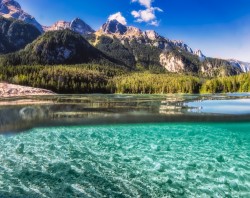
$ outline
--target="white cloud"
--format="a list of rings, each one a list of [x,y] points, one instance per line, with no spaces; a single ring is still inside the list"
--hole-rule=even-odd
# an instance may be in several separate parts
[[[145,8],[150,8],[152,4],[153,0],[132,0],[132,2],[136,2],[140,3],[140,5],[147,7]]]
[[[153,21],[151,21],[150,25],[157,26],[159,26],[159,21],[157,20]]]
[[[123,17],[121,12],[118,12],[109,16],[108,20],[116,20],[122,24],[125,25],[127,25],[127,22],[125,18]]]
[[[135,10],[131,12],[132,16],[136,19],[137,22],[145,22],[151,25],[157,26],[159,25],[159,21],[158,23],[157,18],[155,14],[155,11],[164,12],[159,8],[155,7],[151,7],[149,8],[148,8],[144,10],[135,11]]]
[[[136,19],[137,17],[137,21],[140,22],[145,21],[143,22],[148,22],[155,19],[156,17],[154,13],[153,14],[153,10],[149,9],[144,10],[134,11],[133,10],[132,14]]]
[[[140,13],[137,11],[132,11],[131,13],[134,17],[135,18],[139,18],[140,17]]]
[[[150,25],[157,26],[159,25],[159,21],[158,21],[155,13],[157,12],[155,11],[162,12],[163,12],[163,10],[157,7],[152,7],[152,2],[155,0],[132,0],[133,3],[137,2],[141,5],[145,7],[147,9],[142,9],[138,11],[135,10],[131,12],[131,14],[136,20],[136,22],[145,22]]]

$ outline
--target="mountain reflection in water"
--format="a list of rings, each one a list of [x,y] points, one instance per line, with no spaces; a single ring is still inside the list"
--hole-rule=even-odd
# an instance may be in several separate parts
[[[34,96],[18,98],[0,99],[0,132],[5,133],[22,131],[30,128],[43,126],[79,125],[114,124],[126,123],[181,122],[204,122],[209,121],[213,122],[218,121],[224,122],[233,121],[250,121],[250,94],[222,94],[218,95],[69,95],[47,96]]]

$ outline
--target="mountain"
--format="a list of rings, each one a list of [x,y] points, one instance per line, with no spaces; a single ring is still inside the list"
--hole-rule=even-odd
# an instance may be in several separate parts
[[[26,46],[26,48],[18,52],[6,55],[2,57],[1,64],[4,65],[32,65],[39,64],[43,65],[66,64],[75,64],[95,62],[98,63],[105,62],[109,64],[116,62],[114,61],[88,43],[81,35],[69,30],[61,30],[59,31],[53,31],[45,33],[30,44]]]
[[[186,73],[197,74],[210,77],[217,76],[234,75],[242,72],[241,70],[232,66],[228,61],[208,58],[199,50],[195,51],[182,41],[171,40],[160,35],[153,30],[142,31],[138,28],[130,26],[126,26],[120,23],[116,20],[108,20],[98,31],[91,35],[86,36],[89,42],[101,51],[107,55],[120,60],[126,65],[134,69],[151,70],[159,72],[163,72],[164,69],[169,72],[180,73]]]
[[[191,49],[193,48],[191,48],[186,44],[182,41],[176,40],[174,40],[172,41],[174,45],[186,51],[187,52],[192,53],[190,54],[194,54],[194,51]]]
[[[1,18],[0,47],[0,53],[4,53],[13,52],[23,48],[20,52],[5,57],[5,60],[15,63],[19,62],[23,64],[61,64],[86,62],[97,59],[108,60],[125,66],[134,70],[152,70],[158,72],[166,72],[185,73],[212,77],[217,76],[233,75],[250,71],[250,64],[235,60],[225,60],[206,57],[201,50],[194,50],[182,41],[175,40],[171,40],[160,35],[153,30],[143,31],[136,27],[124,25],[116,20],[109,20],[96,32],[87,24],[78,17],[70,22],[64,21],[59,21],[50,27],[46,27],[39,24],[34,17],[23,11],[20,5],[14,0],[0,0],[0,14],[5,18],[11,18],[24,21],[22,22],[14,20],[7,22]],[[23,49],[29,43],[38,37],[40,33],[46,32],[55,31],[57,33],[46,33],[30,45]],[[7,59],[12,56],[13,60]],[[40,32],[33,30],[37,28]],[[89,41],[84,40],[80,35]],[[75,42],[79,41],[79,45]],[[98,54],[98,57],[93,56]]]
[[[25,22],[33,25],[41,32],[43,32],[43,27],[38,23],[34,17],[27,13],[23,11],[19,3],[14,0],[0,0],[0,15],[6,18],[12,18],[24,21]]]
[[[54,31],[61,30],[70,29],[70,22],[65,22],[67,21],[59,20],[61,21],[57,21],[56,23],[49,27],[44,27],[44,30],[45,32],[50,31]]]
[[[82,35],[89,34],[95,32],[91,27],[82,20],[80,18],[76,18],[70,22],[63,21],[59,21],[55,23],[55,24],[50,27],[44,28],[45,31],[51,31],[62,30],[69,29],[73,31]]]
[[[104,24],[102,25],[101,30],[102,31],[105,33],[110,34],[124,35],[127,31],[128,30],[127,26],[124,25],[120,23],[116,20],[109,20]]]
[[[22,10],[21,6],[20,5],[17,1],[13,0],[0,0],[0,15],[6,18],[12,18],[20,20],[33,25],[41,32],[47,31],[51,31],[69,29],[83,35],[83,34],[87,34],[95,32],[94,31],[91,27],[82,20],[80,18],[76,18],[70,22],[63,21],[59,21],[54,24],[50,27],[43,26],[37,22],[35,18],[29,14]]]
[[[200,50],[195,51],[193,50],[186,44],[182,41],[170,40],[161,36],[156,32],[153,30],[149,30],[143,31],[138,28],[131,26],[126,26],[120,23],[116,20],[109,20],[104,24],[103,24],[101,28],[98,32],[100,34],[112,35],[115,36],[121,40],[128,39],[143,39],[145,42],[145,44],[152,44],[152,40],[156,42],[152,45],[161,48],[159,49],[165,50],[169,49],[170,46],[175,46],[177,47],[201,58],[205,58],[205,57]]]
[[[100,29],[91,36],[86,37],[89,41],[93,45],[104,53],[116,59],[120,60],[125,64],[129,66],[134,69],[151,70],[159,72],[164,72],[164,69],[169,72],[184,73],[196,73],[196,74],[200,71],[200,67],[202,63],[200,55],[203,53],[198,54],[194,51],[187,45],[180,41],[172,41],[159,35],[159,34],[152,30],[143,31],[138,28],[130,26],[126,26],[120,23],[116,20],[108,20]],[[205,55],[203,58],[205,59]]]
[[[146,45],[146,42],[150,42],[150,40],[145,38],[145,36],[141,30],[135,27],[125,26],[116,20],[111,20],[106,23],[102,26],[100,30],[99,30],[93,34],[86,37],[89,41],[93,45],[107,55],[115,59],[121,60],[124,64],[132,69],[135,69],[140,67],[143,69],[151,69],[148,67],[156,67],[161,70],[165,69],[160,65],[159,61],[155,61],[159,56],[160,51],[156,48],[152,49],[150,45]]]
[[[39,30],[35,27],[32,25],[23,22],[18,20],[11,19],[7,19],[3,17],[0,16],[0,54],[4,54],[17,51],[24,48],[25,46],[33,41],[41,34]]]
[[[245,72],[250,72],[250,63],[244,62],[237,60],[233,59],[229,59],[231,60],[228,60],[231,64],[232,65],[235,67],[240,68],[243,72],[247,73]]]
[[[206,58],[207,57],[203,54],[201,50],[197,50],[192,53],[196,55],[199,57],[200,61],[204,61]]]

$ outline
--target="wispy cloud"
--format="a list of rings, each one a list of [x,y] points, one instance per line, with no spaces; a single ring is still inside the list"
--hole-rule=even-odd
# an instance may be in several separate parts
[[[137,10],[139,11],[133,10],[131,13],[131,14],[136,20],[136,22],[142,23],[140,22],[145,22],[150,25],[157,26],[159,25],[159,21],[158,21],[156,16],[156,12],[163,12],[163,10],[158,7],[153,7],[152,4],[154,0],[132,0],[132,4],[133,3],[137,2],[138,3],[142,6],[146,8],[145,9]]]
[[[121,12],[118,12],[109,16],[108,20],[116,20],[122,24],[125,25],[127,25],[127,21],[126,21],[125,17],[123,17]]]

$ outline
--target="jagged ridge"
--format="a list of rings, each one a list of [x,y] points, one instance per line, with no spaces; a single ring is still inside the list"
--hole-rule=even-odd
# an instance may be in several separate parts
[[[91,27],[82,20],[80,18],[76,18],[70,22],[63,21],[59,21],[54,24],[50,27],[45,27],[44,30],[47,31],[51,31],[62,30],[69,29],[73,31],[82,35],[89,34],[95,32]]]

